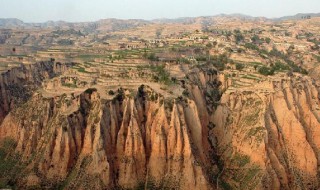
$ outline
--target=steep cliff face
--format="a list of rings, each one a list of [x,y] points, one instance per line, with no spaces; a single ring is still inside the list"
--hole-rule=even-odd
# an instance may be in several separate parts
[[[102,103],[97,92],[93,89],[89,89],[78,97],[64,96],[49,99],[45,99],[39,95],[34,95],[31,100],[7,116],[0,129],[1,139],[13,139],[17,144],[15,151],[22,155],[22,160],[26,165],[25,171],[26,177],[19,176],[22,180],[17,181],[19,188],[35,184],[46,187],[49,183],[72,189],[85,188],[103,188],[112,187],[135,188],[140,186],[155,187],[162,187],[206,189],[211,188],[206,178],[201,157],[194,152],[203,151],[201,136],[202,130],[195,104],[192,100],[186,100],[183,104],[174,100],[169,101],[142,86],[135,97],[127,97],[121,92],[114,100]]]
[[[17,67],[0,74],[0,124],[4,118],[14,106],[18,103],[25,102],[32,94],[35,89],[40,86],[44,79],[51,78],[67,70],[69,64],[64,64],[52,62],[40,62],[35,64],[25,65],[21,65],[21,67]]]
[[[211,130],[211,142],[220,158],[222,164],[220,165],[221,173],[217,182],[228,188],[247,189],[314,189],[319,187],[319,150],[320,120],[319,121],[320,111],[319,93],[308,78],[300,79],[284,80],[273,83],[275,93],[259,92],[234,92],[222,95],[221,103],[213,117],[213,121],[215,128]]]
[[[120,88],[112,100],[103,100],[96,89],[89,89],[77,96],[72,93],[46,98],[39,92],[30,94],[19,105],[6,108],[7,103],[2,103],[3,119],[0,129],[0,187],[11,186],[23,189],[28,188],[93,189],[115,188],[132,189],[303,189],[314,189],[319,187],[320,109],[319,93],[309,77],[295,77],[271,81],[266,90],[247,90],[243,89],[233,90],[228,89],[229,83],[222,74],[218,74],[215,70],[206,67],[192,69],[188,75],[188,81],[183,81],[184,95],[174,98],[166,98],[147,86],[142,86],[133,92]],[[63,67],[57,70],[51,66],[45,71],[23,77],[18,77],[10,82],[8,75],[2,83],[6,88],[17,80],[34,81],[32,85],[40,85],[42,80],[63,71]],[[15,102],[15,98],[6,98],[1,102]],[[10,97],[11,90],[6,90],[3,97]]]

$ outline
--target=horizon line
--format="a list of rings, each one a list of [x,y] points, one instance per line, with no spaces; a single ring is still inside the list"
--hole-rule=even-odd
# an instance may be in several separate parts
[[[36,22],[30,21],[32,22],[27,21],[23,21],[25,20],[20,18],[14,17],[6,17],[8,18],[1,17],[0,20],[3,19],[15,19],[27,24],[38,24],[50,22],[59,22],[74,23],[78,23],[97,22],[103,20],[113,19],[116,20],[124,20],[122,21],[129,20],[138,20],[147,21],[166,20],[173,20],[189,18],[209,17],[226,16],[244,16],[254,18],[263,18],[267,19],[272,20],[280,19],[286,17],[292,17],[296,16],[300,14],[308,14],[315,15],[320,14],[320,12],[312,12],[314,13],[306,12],[299,12],[299,13],[277,17],[259,16],[252,16],[247,14],[241,13],[231,13],[229,14],[225,13],[221,13],[213,15],[209,15],[205,16],[204,15],[200,16],[192,16],[174,17],[170,18],[166,17],[160,18],[152,18],[148,19],[138,18],[118,18],[114,17],[102,18],[96,20],[86,21],[78,21],[58,20],[49,20],[41,22]]]

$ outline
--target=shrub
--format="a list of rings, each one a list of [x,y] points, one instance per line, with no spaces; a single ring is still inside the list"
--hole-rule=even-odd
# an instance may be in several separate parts
[[[115,95],[115,92],[113,90],[109,90],[108,93],[108,94],[112,96],[113,95]]]
[[[264,66],[260,68],[259,68],[258,72],[263,75],[267,76],[268,75],[273,75],[274,74],[274,70],[271,69],[271,68]]]
[[[149,59],[151,61],[157,61],[160,59],[153,53],[151,53],[147,55],[147,59]]]
[[[282,63],[278,61],[279,62],[276,62],[274,66],[272,68],[273,70],[277,71],[281,70],[279,71],[284,70],[288,70],[291,68],[289,66]]]
[[[236,69],[239,70],[245,69],[244,68],[245,66],[243,64],[239,63],[236,64]]]
[[[257,50],[258,52],[259,49],[257,45],[251,43],[247,43],[243,46],[246,47],[248,49]]]
[[[244,40],[244,36],[240,33],[236,33],[238,34],[235,34],[236,42],[237,44],[243,41]]]
[[[73,40],[65,39],[60,39],[62,40],[59,40],[56,42],[60,45],[73,45],[74,43],[74,41]]]
[[[268,36],[265,40],[265,42],[269,44],[271,41],[271,40]]]
[[[189,96],[189,94],[188,90],[185,89],[182,93],[184,96]]]
[[[260,36],[254,35],[251,39],[253,43],[260,43],[261,41],[262,40],[258,37]]]
[[[210,63],[220,71],[221,71],[225,69],[225,64],[228,64],[226,63],[231,62],[231,59],[230,61],[227,54],[222,54],[220,55],[216,56],[218,55],[212,56],[210,57],[210,61],[207,61]]]
[[[167,85],[170,85],[172,83],[169,72],[164,69],[166,68],[162,65],[157,66],[159,65],[155,66],[151,66],[150,69],[156,74],[153,77],[154,81],[157,82],[163,83]]]
[[[221,62],[213,62],[213,64],[212,62],[213,66],[215,66],[219,71],[223,71],[225,68],[225,64]]]

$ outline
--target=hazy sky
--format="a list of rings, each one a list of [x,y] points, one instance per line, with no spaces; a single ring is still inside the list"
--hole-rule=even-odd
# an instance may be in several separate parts
[[[195,16],[210,16],[222,13],[230,14],[233,13],[240,13],[255,16],[277,17],[301,13],[320,12],[320,0],[0,0],[0,18],[17,18],[27,22],[42,22],[50,20],[81,21],[93,21],[105,18],[119,18],[123,19],[134,18],[146,19],[163,18],[192,17]]]

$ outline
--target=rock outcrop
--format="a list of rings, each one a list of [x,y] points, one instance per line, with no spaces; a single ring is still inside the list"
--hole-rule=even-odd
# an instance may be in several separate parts
[[[28,164],[25,173],[30,173],[44,183],[48,181],[71,188],[102,188],[113,187],[134,188],[140,185],[147,186],[184,188],[207,189],[211,188],[204,173],[200,155],[195,154],[196,150],[204,152],[201,136],[202,128],[194,103],[191,99],[186,103],[187,107],[174,100],[167,102],[159,95],[147,90],[146,87],[141,87],[136,97],[127,97],[121,92],[114,100],[102,103],[97,92],[93,89],[89,89],[78,97],[67,96],[45,99],[39,95],[35,95],[25,104],[8,115],[5,119],[0,129],[1,139],[12,138],[18,142],[15,151],[22,155],[23,162]],[[19,186],[23,187],[28,185],[28,179],[18,181]],[[71,183],[61,183],[67,179]],[[152,96],[157,98],[153,100],[148,99]],[[70,108],[75,108],[70,115]]]
[[[51,78],[66,71],[71,64],[65,64],[53,62],[41,62],[33,64],[27,65],[22,65],[19,67],[12,68],[12,69],[0,74],[0,124],[4,118],[15,105],[15,104],[27,101],[27,100],[32,94],[35,89],[40,86],[45,79]]]
[[[213,121],[215,128],[211,130],[211,142],[223,164],[219,167],[223,171],[219,177],[218,181],[228,188],[245,189],[315,189],[319,187],[319,145],[318,138],[320,134],[320,108],[319,95],[316,89],[308,78],[283,80],[274,84],[275,93],[239,92],[234,92],[222,95],[221,105],[219,105],[213,117]]]
[[[126,189],[288,189],[315,189],[319,187],[320,109],[319,92],[308,77],[293,77],[273,82],[270,89],[264,91],[228,90],[229,82],[214,69],[206,68],[190,70],[187,81],[181,81],[185,95],[174,98],[166,98],[149,87],[143,85],[134,92],[119,88],[113,99],[107,100],[101,98],[97,90],[91,87],[79,95],[71,93],[48,98],[42,96],[41,92],[32,93],[18,106],[10,107],[12,100],[9,95],[11,91],[3,90],[12,80],[33,79],[34,83],[39,85],[44,78],[52,77],[55,70],[50,66],[47,72],[40,72],[36,75],[23,75],[24,77],[9,77],[6,73],[6,79],[1,81],[2,91],[1,107],[3,120],[0,126],[0,166],[5,165],[0,171],[0,184],[14,185],[18,188],[103,189],[121,188]],[[42,76],[38,81],[37,76]]]

